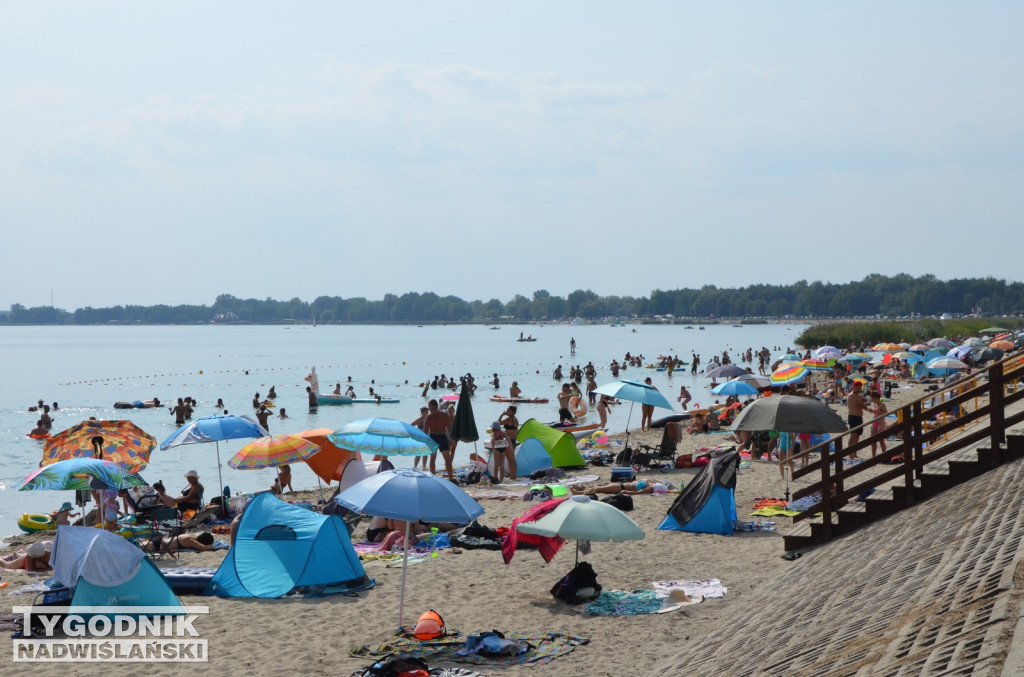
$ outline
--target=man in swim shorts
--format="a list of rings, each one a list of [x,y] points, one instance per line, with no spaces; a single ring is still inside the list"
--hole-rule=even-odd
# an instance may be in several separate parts
[[[450,478],[454,478],[453,461],[453,454],[450,450],[449,439],[448,435],[451,427],[451,417],[445,412],[440,411],[437,400],[431,399],[428,403],[428,412],[423,421],[423,430],[438,444],[438,448],[444,461],[446,474]],[[429,467],[431,474],[436,473],[436,453],[431,453]]]
[[[309,413],[316,413],[318,408],[316,394],[311,387],[307,386],[306,388],[307,396],[308,401]]]

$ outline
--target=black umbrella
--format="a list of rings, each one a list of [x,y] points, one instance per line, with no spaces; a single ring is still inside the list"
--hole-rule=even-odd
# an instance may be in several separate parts
[[[476,425],[469,392],[467,385],[463,383],[457,404],[455,416],[452,425],[451,433],[450,437],[455,440],[466,442],[476,442],[479,438],[479,434]]]
[[[791,433],[809,433],[842,432],[848,429],[840,416],[825,404],[811,398],[789,395],[760,398],[744,408],[733,424],[732,429],[738,431],[777,431]]]
[[[990,361],[999,361],[1004,355],[1004,351],[998,348],[985,347],[981,349],[973,355],[974,358],[977,363],[982,363]]]

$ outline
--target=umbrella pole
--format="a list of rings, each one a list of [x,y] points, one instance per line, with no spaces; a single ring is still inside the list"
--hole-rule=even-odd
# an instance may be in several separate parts
[[[222,518],[227,516],[226,498],[224,496],[224,485],[222,475],[221,463],[219,453],[219,441],[215,441],[218,466],[218,477],[220,489],[221,507],[221,516]]]
[[[400,599],[398,623],[399,631],[401,631],[402,627],[404,607],[404,596],[406,581],[410,527],[409,521],[405,520],[405,535],[403,551],[402,573],[400,591]]]
[[[634,404],[631,400],[631,404],[629,414],[627,415],[626,434],[626,438],[625,443],[628,447],[629,433],[629,424],[631,417],[632,411]]]

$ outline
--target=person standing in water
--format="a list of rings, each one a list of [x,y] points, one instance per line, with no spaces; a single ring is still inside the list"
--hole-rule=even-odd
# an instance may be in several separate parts
[[[570,341],[570,353],[571,355],[575,355],[576,349],[576,343],[574,337],[572,337]]]

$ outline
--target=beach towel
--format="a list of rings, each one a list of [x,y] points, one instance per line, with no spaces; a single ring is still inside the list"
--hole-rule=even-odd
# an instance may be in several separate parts
[[[420,640],[403,631],[384,643],[374,646],[363,646],[349,651],[350,656],[380,658],[392,654],[400,654],[428,660],[482,664],[506,665],[543,664],[572,651],[577,647],[589,643],[590,638],[554,632],[533,634],[516,632],[503,632],[507,639],[526,642],[532,646],[525,654],[513,656],[489,656],[478,654],[460,655],[456,652],[465,646],[466,634],[451,630],[447,636],[429,640]]]
[[[779,515],[788,517],[792,517],[799,514],[800,511],[790,510],[785,507],[779,506],[772,506],[770,507],[765,507],[754,510],[749,513],[750,516],[759,517],[771,517]]]
[[[725,598],[728,589],[722,585],[719,579],[712,578],[700,580],[668,580],[652,582],[652,586],[660,597],[669,597],[674,589],[682,590],[688,596],[699,596],[703,598]]]
[[[517,527],[520,523],[535,521],[548,514],[566,499],[556,499],[537,504],[512,521],[511,527],[502,542],[502,552],[505,563],[509,564],[514,555],[519,542],[537,546],[542,557],[549,563],[565,541],[560,537],[547,537],[536,535],[519,533]]]
[[[704,599],[698,595],[693,596],[685,595],[681,598],[659,597],[657,590],[636,590],[631,592],[618,590],[608,590],[601,593],[598,598],[591,602],[572,607],[574,611],[590,615],[611,616],[629,616],[665,613],[678,610],[682,607],[700,603]]]

